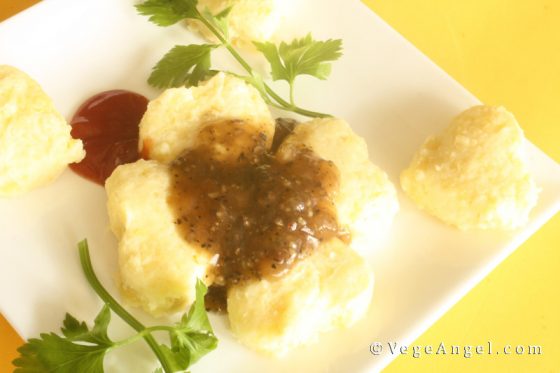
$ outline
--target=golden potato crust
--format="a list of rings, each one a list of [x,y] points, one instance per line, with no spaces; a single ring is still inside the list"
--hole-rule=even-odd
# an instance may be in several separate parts
[[[231,328],[236,337],[244,344],[256,350],[270,355],[281,356],[296,346],[314,341],[320,333],[337,328],[349,327],[362,317],[369,308],[373,290],[373,273],[370,267],[361,256],[338,239],[335,238],[321,244],[314,254],[298,263],[289,273],[278,279],[266,279],[248,282],[232,287],[228,293],[228,312]]]
[[[456,117],[448,128],[438,135],[429,137],[414,156],[409,167],[401,173],[401,185],[406,194],[422,209],[445,222],[463,230],[472,229],[512,229],[523,226],[527,223],[530,210],[536,205],[539,190],[528,170],[524,147],[525,139],[522,131],[513,115],[503,107],[475,106]]]
[[[150,159],[154,159],[164,163],[168,163],[174,160],[184,151],[192,147],[199,131],[208,123],[219,120],[238,119],[257,126],[272,141],[274,130],[274,123],[267,105],[255,88],[247,84],[242,80],[223,73],[220,73],[198,87],[186,88],[175,88],[166,90],[157,98],[149,103],[148,108],[140,123],[140,148]]]
[[[120,275],[120,286],[126,300],[131,304],[142,307],[146,312],[156,316],[184,310],[194,301],[196,279],[200,278],[209,286],[212,282],[212,276],[209,272],[211,257],[207,251],[185,241],[175,227],[173,212],[167,202],[170,177],[167,166],[154,161],[140,160],[134,163],[119,166],[107,180],[105,186],[108,198],[107,205],[111,229],[118,240],[118,252]]]
[[[20,194],[48,183],[56,178],[66,167],[70,163],[81,161],[85,155],[81,141],[73,139],[70,135],[71,128],[54,106],[52,101],[35,81],[23,72],[13,67],[5,65],[0,65],[0,196],[10,196]]]

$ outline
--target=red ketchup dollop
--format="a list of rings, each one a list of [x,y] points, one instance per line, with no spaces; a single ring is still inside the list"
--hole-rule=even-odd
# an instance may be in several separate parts
[[[135,162],[141,157],[138,150],[139,132],[139,123],[147,108],[148,99],[139,94],[124,90],[112,90],[97,94],[82,104],[72,119],[71,124],[72,128],[71,133],[72,137],[83,141],[86,157],[79,163],[69,165],[71,169],[80,175],[90,180],[103,185],[116,167],[122,164]]]

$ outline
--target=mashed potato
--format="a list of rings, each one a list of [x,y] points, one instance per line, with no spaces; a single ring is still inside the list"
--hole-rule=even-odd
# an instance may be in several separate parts
[[[119,262],[123,290],[128,299],[155,315],[183,309],[193,300],[196,276],[202,278],[207,285],[212,285],[214,262],[204,250],[185,241],[175,227],[173,211],[166,201],[171,178],[167,164],[186,150],[195,146],[202,128],[210,123],[225,123],[219,119],[244,119],[243,125],[256,126],[271,140],[274,132],[274,123],[266,106],[256,91],[240,80],[220,74],[198,88],[168,90],[150,104],[141,124],[141,143],[148,146],[151,160],[118,167],[106,183],[111,228],[119,240]],[[312,342],[322,332],[351,325],[363,316],[370,304],[373,290],[373,274],[371,268],[357,252],[336,237],[320,244],[314,253],[298,262],[286,275],[275,279],[250,280],[230,287],[226,298],[231,329],[241,342],[252,348],[273,355],[282,355],[296,346]],[[281,159],[289,160],[302,145],[312,149],[318,156],[333,161],[340,171],[341,188],[335,200],[339,221],[353,231],[353,235],[369,234],[386,229],[398,209],[395,190],[385,174],[369,161],[365,141],[353,133],[347,122],[336,119],[323,119],[301,124],[285,141],[277,153]]]
[[[185,241],[175,227],[173,212],[167,203],[168,189],[171,178],[167,167],[155,161],[140,160],[134,163],[119,166],[107,180],[105,186],[108,197],[108,209],[111,229],[117,238],[120,275],[120,286],[125,297],[131,304],[142,307],[145,311],[156,316],[173,312],[185,310],[195,298],[195,286],[197,277],[209,284],[213,281],[209,270],[211,258],[208,252]]]
[[[52,181],[62,172],[69,163],[81,161],[85,155],[81,141],[72,139],[70,135],[70,127],[61,115],[55,108],[50,98],[46,95],[37,82],[24,73],[13,67],[0,64],[0,196],[9,196],[23,193]]]
[[[364,139],[355,134],[347,123],[340,119],[315,119],[299,125],[280,147],[279,154],[285,158],[293,157],[298,146],[304,145],[310,148],[320,157],[334,162],[340,172],[340,190],[335,200],[337,208],[339,222],[349,228],[352,234],[354,248],[362,251],[389,228],[399,207],[395,188],[383,171],[369,161],[367,146]]]
[[[283,14],[286,0],[199,0],[197,8],[201,11],[208,9],[214,16],[229,7],[232,7],[227,19],[227,23],[229,30],[230,38],[234,44],[242,46],[250,46],[252,41],[265,41],[271,38],[276,29]],[[200,21],[189,21],[189,25],[209,40],[216,41],[214,36]]]
[[[279,279],[255,281],[232,287],[228,293],[227,304],[230,323],[233,332],[241,342],[258,351],[277,356],[283,355],[296,346],[314,341],[319,333],[338,328],[350,326],[365,315],[371,301],[373,286],[373,273],[368,264],[354,251],[336,238],[322,244],[312,256],[301,261],[286,275]]]
[[[149,103],[148,108],[140,124],[140,149],[151,158],[167,164],[175,159],[184,151],[192,147],[199,131],[208,123],[222,119],[240,119],[259,127],[271,142],[274,131],[274,122],[267,106],[257,90],[240,79],[220,73],[198,87],[169,89],[163,92],[161,96]]]
[[[476,106],[462,113],[440,135],[429,137],[415,155],[409,167],[401,173],[401,187],[415,203],[421,208],[445,222],[461,229],[512,229],[523,226],[527,222],[529,213],[537,201],[539,190],[527,169],[523,133],[513,115],[502,107]]]

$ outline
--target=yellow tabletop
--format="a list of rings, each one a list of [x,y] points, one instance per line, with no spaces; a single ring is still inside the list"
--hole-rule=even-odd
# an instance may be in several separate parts
[[[503,104],[516,115],[528,138],[554,159],[560,162],[560,2],[556,0],[481,0],[461,1],[439,0],[364,0],[368,5],[458,81],[487,104]],[[511,345],[513,353],[509,355],[473,355],[469,358],[459,355],[423,355],[415,359],[411,354],[400,356],[387,368],[387,372],[421,371],[559,372],[560,340],[560,293],[558,289],[560,277],[560,217],[556,216],[503,263],[412,345],[432,345],[436,349],[441,342],[463,346],[492,343],[494,347]],[[1,316],[0,318],[0,372],[11,371],[10,361],[16,356],[15,348],[23,342]],[[5,19],[37,0],[0,0],[0,19]],[[517,345],[542,345],[542,355],[515,355]]]

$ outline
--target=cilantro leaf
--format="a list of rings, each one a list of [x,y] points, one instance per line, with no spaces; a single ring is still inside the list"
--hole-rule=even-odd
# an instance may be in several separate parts
[[[309,75],[324,80],[330,75],[331,69],[330,61],[336,61],[342,54],[342,40],[338,39],[335,40],[331,39],[324,41],[317,41],[312,38],[310,33],[306,37],[293,40],[290,44],[283,42],[278,46],[270,42],[253,42],[257,48],[265,57],[271,65],[272,75],[273,80],[285,80],[292,85],[297,75]]]
[[[208,44],[199,45],[193,44],[186,46],[176,46],[169,51],[155,66],[148,80],[149,84],[157,88],[162,88],[177,87],[185,85],[190,86],[196,85],[200,81],[206,79],[216,73],[210,69],[211,61],[210,55],[212,50],[218,45]]]
[[[138,12],[142,15],[149,16],[150,21],[160,26],[170,26],[184,19],[200,19],[200,14],[197,9],[198,0],[148,0],[135,6]]]

